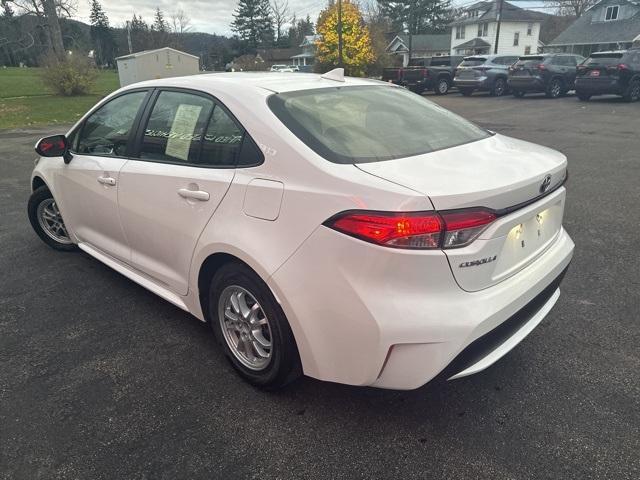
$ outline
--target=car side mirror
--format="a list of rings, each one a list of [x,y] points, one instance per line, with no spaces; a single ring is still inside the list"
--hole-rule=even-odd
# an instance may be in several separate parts
[[[53,136],[45,137],[39,140],[35,146],[35,150],[37,154],[43,157],[58,157],[62,156],[67,165],[71,160],[72,156],[69,150],[69,144],[65,135],[55,135]]]

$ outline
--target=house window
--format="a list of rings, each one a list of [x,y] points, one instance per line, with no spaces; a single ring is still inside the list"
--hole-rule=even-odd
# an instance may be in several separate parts
[[[531,52],[531,48],[530,46],[526,46],[524,51],[524,55],[529,55]]]
[[[488,23],[482,23],[478,24],[478,37],[486,37],[488,34]]]
[[[617,6],[608,6],[606,9],[605,17],[605,21],[618,20],[619,6],[615,5]]]
[[[465,25],[460,26],[456,27],[456,39],[464,39],[465,37]]]
[[[527,28],[527,36],[531,36],[532,34],[533,27],[533,23],[528,23]]]
[[[519,44],[519,32],[515,32],[514,35],[513,46],[518,46]]]

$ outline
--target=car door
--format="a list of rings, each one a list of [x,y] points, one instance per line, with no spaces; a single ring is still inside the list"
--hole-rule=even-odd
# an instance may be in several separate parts
[[[164,89],[156,92],[147,109],[144,129],[139,132],[138,158],[129,160],[120,172],[119,189],[119,211],[125,234],[131,248],[131,265],[167,286],[177,294],[187,294],[190,263],[198,238],[227,191],[234,177],[236,163],[244,137],[244,131],[226,109],[210,96],[196,92],[177,89]]]
[[[122,261],[129,261],[129,248],[119,219],[117,193],[120,170],[126,162],[134,137],[136,121],[149,94],[149,90],[137,90],[122,94],[110,100],[89,115],[72,135],[71,140],[72,159],[54,180],[56,195],[60,197],[65,219],[80,242],[87,244]]]

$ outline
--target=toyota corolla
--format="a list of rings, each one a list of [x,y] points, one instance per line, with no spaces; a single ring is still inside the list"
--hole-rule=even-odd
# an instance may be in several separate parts
[[[566,194],[567,160],[560,152],[485,130],[405,89],[376,81],[343,77],[339,69],[324,75],[306,74],[235,73],[205,75],[148,81],[118,90],[95,106],[67,133],[39,140],[28,212],[34,231],[51,247],[64,251],[78,248],[180,308],[209,323],[226,355],[242,377],[265,388],[281,387],[303,374],[322,380],[397,389],[415,389],[435,377],[456,378],[479,372],[500,359],[542,321],[559,297],[559,284],[570,262],[575,246],[562,225]]]

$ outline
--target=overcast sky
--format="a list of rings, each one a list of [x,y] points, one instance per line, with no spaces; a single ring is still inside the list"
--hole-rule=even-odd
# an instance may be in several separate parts
[[[237,5],[237,0],[186,0],[182,1],[164,0],[129,0],[128,2],[115,0],[102,0],[101,2],[112,26],[119,27],[123,26],[125,21],[131,19],[134,13],[141,15],[146,22],[152,22],[156,7],[160,7],[167,18],[174,12],[181,9],[190,17],[192,26],[191,31],[197,31],[227,35],[231,34],[230,24],[233,19],[232,14]],[[308,13],[314,22],[322,8],[327,4],[327,0],[289,0],[289,9],[299,17],[305,17]],[[77,11],[75,18],[84,22],[89,23],[89,0],[77,0]],[[539,6],[540,2],[516,0],[518,5],[524,8]],[[468,5],[474,2],[470,0],[454,0],[454,5]],[[361,0],[361,4],[376,0]]]

